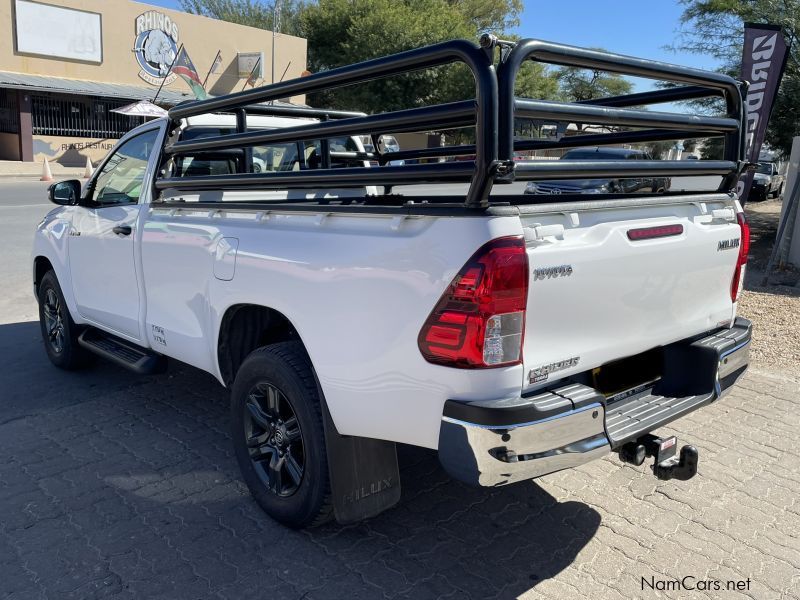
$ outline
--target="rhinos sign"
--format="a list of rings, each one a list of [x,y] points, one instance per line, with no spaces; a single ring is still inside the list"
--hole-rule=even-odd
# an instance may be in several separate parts
[[[757,162],[766,133],[767,125],[773,106],[788,54],[788,47],[780,28],[775,26],[747,23],[745,27],[745,32],[742,63],[742,79],[750,83],[745,101],[746,121],[746,144],[745,159],[751,162]],[[741,176],[737,186],[737,194],[742,202],[746,201],[751,188],[754,174],[753,170],[748,170]]]
[[[166,14],[156,11],[149,11],[137,16],[135,23],[136,36],[133,49],[140,68],[139,77],[150,84],[157,86],[163,84],[168,85],[174,81],[177,75],[168,72],[178,52],[178,44],[179,32],[177,24]]]

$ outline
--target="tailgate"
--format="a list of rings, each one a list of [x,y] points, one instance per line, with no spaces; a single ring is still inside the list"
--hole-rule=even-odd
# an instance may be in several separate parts
[[[734,200],[722,195],[700,201],[682,198],[629,199],[605,202],[529,207],[534,212],[521,215],[531,272],[523,353],[525,390],[533,389],[564,377],[725,325],[729,325],[735,313],[730,291],[739,245],[730,241],[741,237]],[[670,236],[630,240],[629,230],[679,226],[648,232],[644,236],[669,232]]]

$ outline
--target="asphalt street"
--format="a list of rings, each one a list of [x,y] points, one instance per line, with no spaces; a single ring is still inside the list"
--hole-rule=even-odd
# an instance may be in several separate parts
[[[30,257],[34,230],[44,215],[55,207],[47,199],[47,191],[48,183],[36,181],[24,182],[0,182],[0,238],[2,245],[0,252],[0,279],[3,283],[2,302],[0,313],[0,323],[6,323],[16,319],[29,320],[37,318],[36,306],[33,300],[31,281]]]
[[[397,507],[364,523],[343,527],[334,524],[298,533],[275,524],[258,509],[239,478],[228,435],[227,394],[210,375],[175,363],[164,376],[139,377],[101,361],[87,370],[68,374],[49,365],[42,347],[30,281],[30,244],[34,226],[51,207],[45,200],[46,183],[0,182],[0,281],[4,282],[0,302],[0,427],[0,599],[185,598],[189,599],[494,598],[798,598],[800,589],[800,382],[780,372],[751,371],[730,395],[662,430],[700,448],[700,473],[690,482],[656,480],[644,467],[623,466],[614,457],[502,489],[474,489],[450,480],[440,469],[435,453],[404,447],[400,449],[402,500]]]

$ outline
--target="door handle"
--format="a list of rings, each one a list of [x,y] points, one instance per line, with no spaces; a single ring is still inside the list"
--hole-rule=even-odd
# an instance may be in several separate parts
[[[114,227],[112,231],[116,234],[124,235],[126,236],[132,234],[132,227],[128,225],[118,225]]]

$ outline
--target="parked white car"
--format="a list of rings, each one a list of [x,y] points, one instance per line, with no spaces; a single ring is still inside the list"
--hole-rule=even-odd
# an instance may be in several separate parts
[[[777,164],[770,162],[763,161],[756,164],[750,195],[752,200],[765,200],[769,198],[777,198],[783,194],[785,182],[785,178],[779,171]]]

